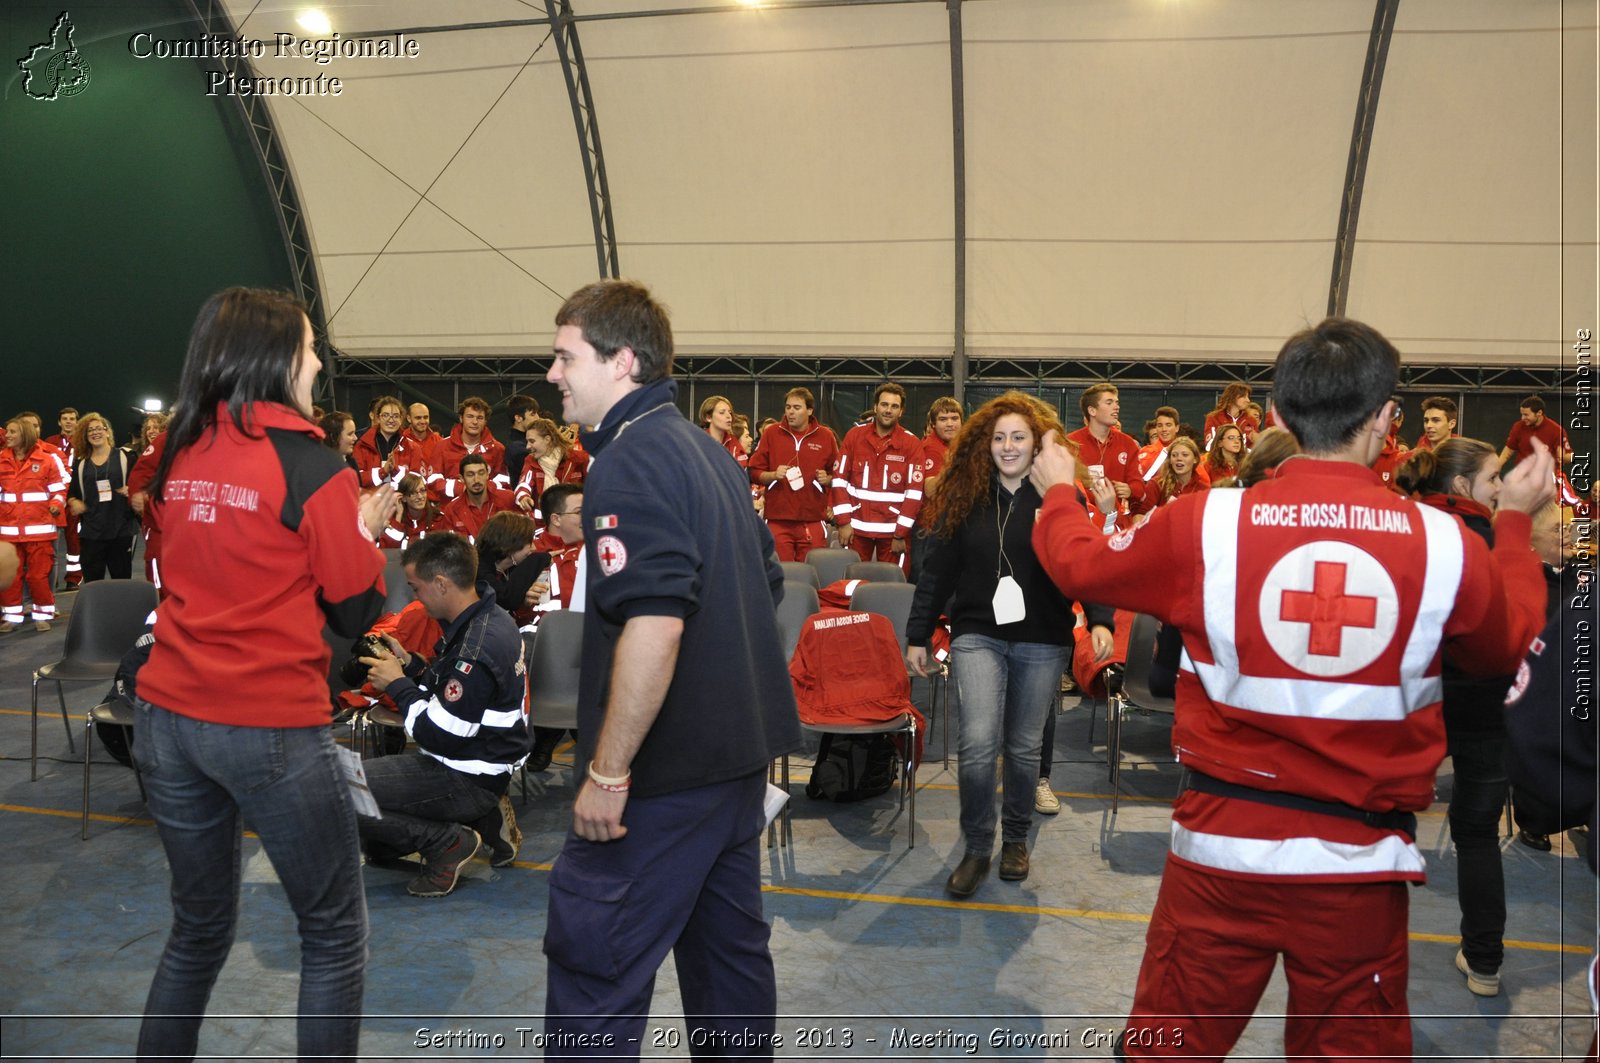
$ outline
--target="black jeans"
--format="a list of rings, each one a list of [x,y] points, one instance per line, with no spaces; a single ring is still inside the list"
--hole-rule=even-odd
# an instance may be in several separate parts
[[[473,778],[421,753],[403,753],[366,760],[364,765],[370,790],[384,816],[380,819],[357,816],[357,826],[368,855],[377,859],[395,859],[417,850],[425,860],[436,860],[453,842],[461,824],[474,824],[498,808],[499,795],[476,784]]]
[[[1460,927],[1463,951],[1471,968],[1482,973],[1497,973],[1503,960],[1503,938],[1506,916],[1504,876],[1499,845],[1499,824],[1505,808],[1509,783],[1504,760],[1505,733],[1501,731],[1447,734],[1448,752],[1452,759],[1454,779],[1448,817],[1457,856],[1457,889],[1462,917]]]

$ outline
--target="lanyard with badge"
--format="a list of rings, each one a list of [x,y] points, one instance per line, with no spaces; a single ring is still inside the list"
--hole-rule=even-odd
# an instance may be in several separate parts
[[[996,566],[997,584],[991,604],[996,625],[1017,623],[1026,618],[1026,607],[1022,590],[1013,575],[1014,569],[1005,551],[1004,536],[1016,504],[1017,493],[1013,493],[1002,520],[999,508],[999,485],[996,484],[995,509],[999,546]]]

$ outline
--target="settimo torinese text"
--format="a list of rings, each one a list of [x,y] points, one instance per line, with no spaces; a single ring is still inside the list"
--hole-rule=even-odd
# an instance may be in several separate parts
[[[325,38],[303,38],[290,33],[276,33],[270,40],[209,34],[191,38],[162,38],[143,30],[129,37],[128,50],[135,59],[265,59],[300,60],[324,67],[336,59],[417,59],[420,55],[419,41],[402,33],[373,37],[347,38],[337,33]],[[320,71],[314,76],[269,77],[242,75],[237,71],[224,68],[205,71],[206,95],[319,96],[340,96],[345,88],[340,78]]]

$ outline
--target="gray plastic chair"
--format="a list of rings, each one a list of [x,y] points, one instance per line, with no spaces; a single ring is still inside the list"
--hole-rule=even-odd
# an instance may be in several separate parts
[[[122,701],[113,700],[96,705],[88,711],[86,718],[81,835],[82,840],[88,841],[89,806],[92,742],[95,724],[101,724],[131,727],[134,723],[133,710]],[[136,758],[132,764],[141,799],[147,800]]]
[[[797,581],[806,583],[813,587],[820,588],[819,576],[816,569],[807,562],[793,561],[780,561],[780,565],[783,571],[785,580]]]
[[[786,662],[792,658],[805,621],[820,610],[817,588],[810,583],[787,578],[784,582],[784,597],[777,607],[777,620]]]
[[[399,612],[415,599],[415,595],[406,581],[401,550],[386,550],[383,576],[386,594],[383,610],[385,614]]]
[[[1146,716],[1161,714],[1173,718],[1175,710],[1175,700],[1153,694],[1149,686],[1153,665],[1155,644],[1160,625],[1155,618],[1141,613],[1134,616],[1130,631],[1120,692],[1109,703],[1107,715],[1107,754],[1112,794],[1111,814],[1114,821],[1119,802],[1122,743],[1122,725],[1126,716],[1136,713]]]
[[[864,580],[874,582],[907,583],[904,571],[896,564],[884,561],[858,561],[847,567],[844,578]]]
[[[62,685],[67,682],[110,682],[123,658],[143,633],[149,615],[159,602],[156,588],[147,582],[121,579],[90,582],[79,589],[68,623],[63,657],[32,672],[32,730],[29,778],[37,781],[38,737],[38,693],[41,680],[56,683],[62,718],[69,742],[69,750],[76,752]]]
[[[852,610],[878,613],[887,617],[893,625],[903,658],[908,645],[907,625],[916,587],[903,582],[864,582],[857,587],[851,598]],[[948,702],[949,696],[949,673],[946,665],[929,660],[935,667],[926,679],[929,695],[929,729],[933,726],[932,719],[936,714],[942,718],[943,766],[948,770],[950,744]],[[913,683],[923,678],[908,670],[908,675]]]
[[[812,567],[816,573],[819,587],[826,587],[833,583],[846,578],[845,572],[851,564],[859,563],[861,558],[854,550],[846,548],[815,548],[808,552],[806,563]]]
[[[530,727],[576,730],[579,683],[580,679],[584,613],[564,609],[547,612],[541,619],[536,633],[524,636],[529,682]],[[573,783],[576,790],[583,766],[575,754]],[[527,796],[527,773],[525,763],[519,770],[525,802]]]

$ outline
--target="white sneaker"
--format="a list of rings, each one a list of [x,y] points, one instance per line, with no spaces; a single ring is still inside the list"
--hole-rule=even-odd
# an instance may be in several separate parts
[[[1489,997],[1498,996],[1500,989],[1500,976],[1498,972],[1485,974],[1471,968],[1462,950],[1458,949],[1455,959],[1455,967],[1466,977],[1468,990],[1478,996]]]
[[[1042,778],[1037,781],[1035,796],[1035,810],[1040,814],[1054,815],[1060,812],[1062,805],[1052,789],[1049,778]]]

